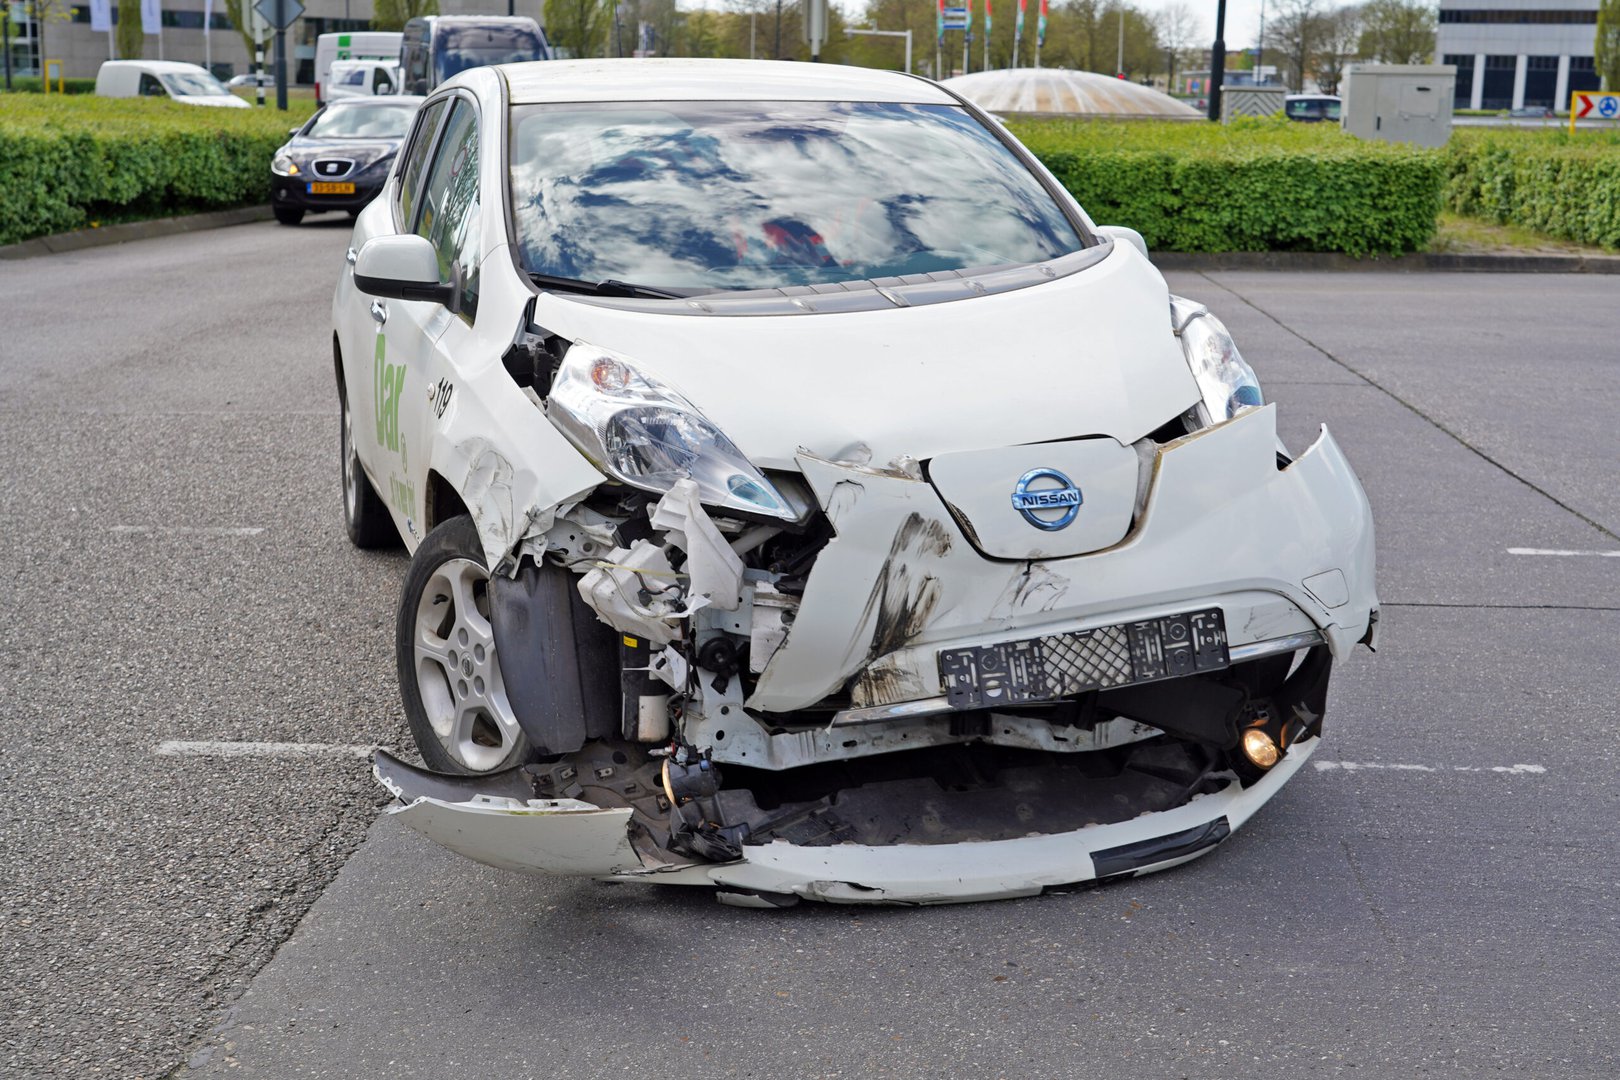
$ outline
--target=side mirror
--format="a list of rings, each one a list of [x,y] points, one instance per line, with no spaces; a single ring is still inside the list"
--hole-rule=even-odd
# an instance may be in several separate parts
[[[1144,239],[1138,231],[1127,227],[1119,226],[1097,226],[1097,232],[1118,242],[1127,242],[1135,246],[1144,257],[1148,257],[1148,249]]]
[[[291,136],[296,136],[301,130],[303,125],[298,125],[289,129],[288,134]]]
[[[354,283],[359,290],[373,296],[451,305],[455,287],[440,281],[437,252],[429,240],[414,234],[374,237],[359,250],[354,267]]]

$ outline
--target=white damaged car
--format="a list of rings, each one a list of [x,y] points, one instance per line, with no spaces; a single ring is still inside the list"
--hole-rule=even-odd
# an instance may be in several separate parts
[[[709,886],[727,903],[773,907],[808,899],[927,904],[993,898],[1162,869],[1206,853],[1257,812],[1319,744],[1331,665],[1377,635],[1373,524],[1362,486],[1328,432],[1295,456],[1278,441],[1274,411],[1216,315],[1170,294],[1130,229],[1099,227],[1003,127],[939,84],[888,72],[761,61],[561,61],[468,70],[427,99],[383,193],[360,216],[333,303],[347,529],[362,547],[403,541],[412,553],[396,624],[401,696],[425,768],[378,751],[373,765],[406,825],[479,862],[522,871]]]

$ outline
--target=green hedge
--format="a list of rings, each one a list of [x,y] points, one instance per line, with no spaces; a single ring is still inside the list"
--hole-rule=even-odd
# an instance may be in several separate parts
[[[164,100],[12,94],[0,106],[0,245],[78,228],[104,218],[124,220],[263,201],[268,198],[269,162],[291,125],[308,116],[311,105],[294,112],[192,106]]]
[[[1434,233],[1447,171],[1442,152],[1358,140],[1332,126],[1267,118],[1238,121],[1226,126],[1197,122],[1110,122],[1055,120],[1014,120],[1008,127],[1036,154],[1100,224],[1125,225],[1140,231],[1152,250],[1192,252],[1289,250],[1339,252],[1359,257],[1421,250]]]
[[[63,93],[73,95],[94,93],[96,78],[65,78],[60,80]],[[13,92],[36,93],[42,92],[42,80],[37,76],[14,76],[11,88]],[[52,93],[57,92],[58,80],[52,79]],[[0,84],[2,90],[4,84]]]
[[[1613,250],[1620,249],[1620,130],[1578,130],[1572,135],[1565,129],[1472,129],[1455,133],[1448,147],[1450,173],[1445,192],[1447,206],[1457,213],[1497,223],[1515,225],[1558,238]]]

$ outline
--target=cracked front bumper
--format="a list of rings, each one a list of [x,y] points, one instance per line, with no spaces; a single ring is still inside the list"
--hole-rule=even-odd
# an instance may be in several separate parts
[[[1321,740],[1314,738],[1295,744],[1277,766],[1245,789],[1234,779],[1218,791],[1169,810],[1070,832],[996,841],[924,845],[803,847],[781,842],[743,847],[743,859],[729,863],[680,865],[644,862],[629,841],[630,809],[603,809],[573,800],[524,799],[522,785],[510,777],[450,778],[426,772],[379,751],[374,761],[374,774],[401,802],[389,812],[407,826],[455,852],[480,863],[524,873],[715,887],[726,894],[787,896],[839,903],[884,904],[932,904],[980,901],[1035,895],[1046,889],[1168,869],[1205,854],[1237,830],[1303,766]]]

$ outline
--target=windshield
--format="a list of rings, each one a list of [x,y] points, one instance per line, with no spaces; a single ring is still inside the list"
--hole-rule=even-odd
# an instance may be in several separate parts
[[[1341,102],[1332,100],[1314,99],[1316,100],[1298,100],[1285,102],[1288,116],[1295,118],[1338,120],[1341,115]]]
[[[451,27],[442,28],[435,36],[434,44],[437,81],[442,82],[464,70],[481,66],[542,60],[546,59],[541,39],[535,32],[519,27],[496,26],[490,27]]]
[[[228,95],[229,91],[215,78],[210,74],[201,71],[193,72],[163,73],[159,77],[170,94],[176,96],[209,96]]]
[[[313,119],[303,136],[317,138],[354,138],[403,139],[416,112],[416,104],[391,104],[344,105],[325,109]]]
[[[513,211],[524,267],[531,273],[598,281],[613,279],[669,290],[750,289],[808,285],[1047,260],[1080,249],[1085,244],[1052,196],[1002,142],[959,106],[905,104],[696,102],[514,107],[511,161]]]

